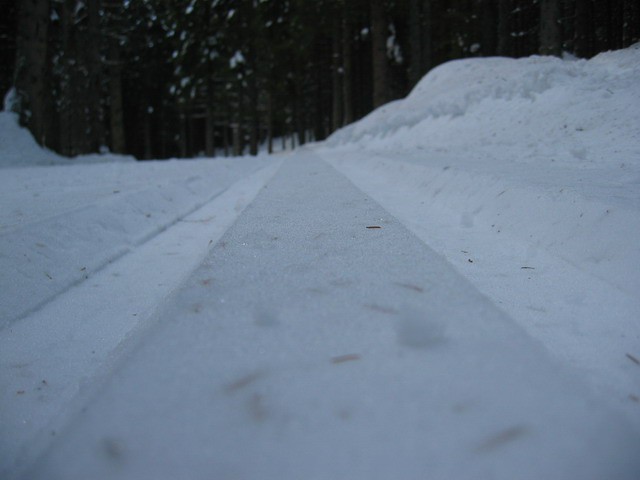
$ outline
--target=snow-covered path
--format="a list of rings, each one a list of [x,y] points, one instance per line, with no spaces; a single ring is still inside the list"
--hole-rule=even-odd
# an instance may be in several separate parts
[[[108,335],[101,361],[93,363],[82,356],[77,370],[65,370],[60,381],[68,386],[66,404],[46,408],[39,430],[20,454],[25,463],[11,468],[31,478],[168,478],[194,478],[363,479],[566,478],[636,478],[640,468],[640,434],[570,371],[414,233],[314,153],[306,151],[266,168],[250,190],[269,182],[237,218],[228,214],[226,233],[220,225],[212,249],[194,273],[179,281],[175,293],[164,303],[146,307],[148,317],[122,345],[130,326]],[[77,342],[87,347],[92,341],[62,334],[50,341],[40,361],[56,359]],[[156,284],[164,276],[154,268],[140,273],[139,284]],[[23,319],[3,339],[3,362],[10,344],[21,346],[16,336]],[[93,344],[101,346],[105,332],[89,328],[82,335],[95,336]],[[32,391],[3,400],[3,406],[19,405]],[[109,266],[114,272],[128,264],[127,255]],[[38,383],[43,376],[31,366],[31,381]],[[79,285],[68,291],[69,298],[80,299]],[[42,335],[37,328],[24,328],[24,335]],[[64,300],[64,294],[40,311],[46,311]],[[84,390],[78,387],[82,375],[90,375]],[[175,235],[176,225],[157,237]],[[50,379],[38,389],[57,388]],[[55,437],[45,428],[55,424]]]
[[[211,247],[225,232],[278,168],[279,161],[247,161],[171,162],[106,166],[6,171],[5,181],[13,179],[15,193],[23,188],[20,212],[3,211],[2,223],[12,225],[8,235],[1,235],[3,273],[3,305],[15,304],[32,313],[22,318],[14,314],[2,319],[9,324],[0,334],[0,403],[0,477],[18,474],[54,440],[57,433],[82,406],[127,349],[134,348],[138,340],[155,321],[156,315],[168,296],[181,285],[202,262]],[[157,194],[136,197],[131,204],[131,191],[140,182],[151,183],[158,180]],[[19,269],[21,258],[9,249],[15,237],[34,261]],[[60,235],[65,235],[64,248],[39,258],[41,250],[52,248]],[[49,203],[28,204],[32,192],[56,199]],[[97,229],[103,234],[94,241],[88,236],[69,233]],[[76,190],[58,190],[61,181],[79,185]],[[106,262],[101,262],[110,252],[118,253]],[[83,208],[67,210],[75,202]],[[53,274],[48,278],[43,273],[44,268]],[[157,204],[158,195],[166,201]],[[146,239],[135,241],[146,232]],[[84,212],[78,222],[77,211]]]

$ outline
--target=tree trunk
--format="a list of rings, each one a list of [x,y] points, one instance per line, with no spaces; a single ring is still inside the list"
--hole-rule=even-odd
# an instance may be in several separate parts
[[[610,3],[616,3],[614,2],[601,2],[596,1],[593,6],[594,32],[593,38],[594,52],[604,51],[615,48],[610,45],[612,34],[610,21],[611,9]]]
[[[250,106],[249,122],[250,122],[249,128],[250,148],[250,155],[255,156],[258,154],[259,142],[259,125],[258,102],[258,92],[257,81],[255,71],[249,82]]]
[[[214,115],[213,110],[210,101],[206,108],[205,129],[205,153],[207,157],[215,157],[214,120]]]
[[[17,34],[16,30],[17,24],[17,9],[16,0],[2,1],[3,9],[2,13],[4,17],[0,22],[0,39],[3,39],[0,43],[0,94],[4,94],[10,90],[14,85],[16,50],[16,40]]]
[[[22,0],[18,3],[18,18],[17,59],[15,84],[18,97],[21,122],[29,128],[38,143],[45,146],[49,144],[47,137],[47,131],[50,127],[51,119],[51,112],[48,107],[50,91],[49,85],[48,52],[47,47],[50,7],[49,0]]]
[[[59,99],[57,104],[59,131],[58,146],[60,154],[68,156],[72,154],[72,137],[73,117],[71,104],[73,100],[70,70],[71,58],[74,54],[72,50],[71,39],[71,27],[72,23],[70,6],[68,2],[63,2],[61,12],[61,41],[62,51],[59,59],[61,75],[58,80],[59,84]]]
[[[332,31],[332,59],[331,68],[332,90],[332,132],[338,129],[342,126],[343,114],[342,110],[343,102],[342,94],[343,92],[342,86],[341,63],[341,51],[342,43],[340,37],[341,26],[338,19],[334,19]]]
[[[259,145],[259,121],[257,113],[257,105],[252,107],[250,131],[250,155],[254,156],[258,155]]]
[[[303,102],[304,86],[303,82],[304,76],[301,66],[298,65],[294,86],[295,92],[293,102],[294,111],[293,112],[295,134],[297,135],[297,145],[300,146],[304,145],[305,141],[305,129],[306,127],[304,119],[303,110],[304,107]]]
[[[511,28],[511,0],[499,0],[498,5],[498,55],[503,56],[510,56],[514,53],[512,51]]]
[[[168,146],[168,139],[171,135],[169,131],[167,119],[167,113],[166,106],[163,101],[163,104],[158,114],[159,116],[159,121],[160,129],[159,133],[160,143],[160,158],[164,159],[170,156]]]
[[[495,21],[497,14],[497,8],[494,0],[481,0],[480,8],[482,37],[481,51],[483,56],[492,56],[496,54],[497,50],[497,31]]]
[[[267,91],[267,133],[268,151],[269,155],[273,153],[273,97],[271,91]]]
[[[87,94],[87,103],[85,106],[87,113],[87,120],[89,133],[88,144],[89,152],[97,152],[106,143],[105,137],[104,114],[101,101],[102,97],[102,87],[103,69],[101,60],[103,52],[101,42],[103,37],[100,25],[100,0],[87,0],[88,14],[88,28],[84,36],[86,40],[83,47],[85,53],[84,57],[87,65],[88,78],[87,78],[89,86]]]
[[[117,38],[109,38],[109,107],[110,129],[111,151],[120,154],[125,153],[126,149],[123,102],[122,73],[122,68],[120,60],[120,50]]]
[[[623,11],[623,46],[627,47],[640,40],[640,3],[636,0],[624,0]]]
[[[551,55],[560,56],[562,47],[561,42],[560,17],[559,0],[541,0],[540,7],[539,53],[543,55]]]
[[[242,156],[241,135],[241,130],[239,122],[235,122],[231,125],[232,129],[233,149],[232,156]]]
[[[249,47],[248,55],[247,56],[250,68],[248,83],[249,117],[249,154],[255,157],[258,153],[259,147],[259,115],[258,106],[259,100],[258,67],[258,60],[256,38],[252,37]]]
[[[370,0],[371,12],[371,27],[372,49],[373,83],[373,106],[376,108],[386,103],[389,98],[389,69],[386,50],[387,30],[387,24],[385,16],[384,4],[383,0]]]
[[[410,53],[409,80],[410,88],[413,88],[418,82],[422,75],[422,49],[423,45],[422,36],[422,17],[421,6],[422,0],[410,0],[409,9],[409,35]]]
[[[237,107],[235,113],[235,119],[233,125],[232,142],[233,140],[233,156],[241,156],[244,154],[245,142],[244,131],[245,109],[245,93],[241,82],[238,82],[237,87]]]
[[[152,132],[151,114],[146,107],[143,107],[142,115],[143,121],[143,129],[144,151],[144,158],[148,160],[153,158]]]
[[[231,121],[231,120],[230,116],[227,111],[226,118],[226,119],[223,131],[223,136],[224,156],[229,158],[230,152],[229,128],[230,127]]]
[[[187,125],[188,119],[185,113],[180,113],[179,117],[180,123],[179,149],[180,153],[180,158],[187,158]]]
[[[610,3],[609,28],[609,32],[610,36],[609,41],[609,49],[614,50],[620,49],[625,47],[624,40],[624,23],[632,20],[625,18],[625,4],[624,0],[618,0],[620,1]]]
[[[421,25],[421,40],[422,44],[421,59],[421,66],[420,71],[422,76],[428,72],[433,66],[433,9],[432,0],[422,0],[422,10],[421,14],[422,18]]]
[[[624,0],[618,0],[620,1],[610,3],[610,9],[608,21],[609,25],[609,34],[608,49],[615,50],[624,48],[623,33],[623,25],[625,21],[624,12]]]
[[[295,113],[296,123],[295,127],[297,138],[297,146],[301,146],[305,144],[305,129],[304,118],[302,112],[301,104],[301,100],[298,99],[296,102],[296,106]]]
[[[209,157],[215,157],[215,118],[213,105],[215,104],[213,92],[215,87],[212,80],[213,72],[210,70],[208,74],[208,82],[206,90],[206,95],[207,97],[205,109],[205,155]]]
[[[345,1],[345,6],[343,14],[342,31],[342,49],[343,79],[342,83],[343,89],[343,93],[342,97],[343,103],[343,125],[348,125],[354,121],[353,95],[352,92],[353,73],[352,54],[352,26],[347,7]]]
[[[322,81],[317,85],[315,86],[313,95],[315,110],[313,120],[313,126],[314,138],[320,140],[324,140],[328,135],[325,128],[327,117],[326,105],[328,101],[325,94],[327,93],[325,88],[323,88]],[[323,78],[326,71],[326,69],[321,62],[318,62],[314,67],[314,77],[319,79]],[[319,53],[318,58],[322,58]],[[329,124],[331,124],[331,119],[329,119]],[[344,119],[340,119],[341,122]]]
[[[583,58],[589,58],[592,54],[591,40],[592,30],[592,9],[591,0],[577,0],[575,4],[575,39],[574,43],[576,56]]]

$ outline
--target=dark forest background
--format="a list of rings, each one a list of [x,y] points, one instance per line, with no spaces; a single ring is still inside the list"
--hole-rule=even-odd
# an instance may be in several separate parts
[[[271,148],[276,137],[290,145],[325,139],[331,132],[363,116],[385,102],[405,96],[426,72],[447,60],[483,56],[573,55],[586,59],[602,51],[626,47],[640,40],[640,0],[149,0],[0,0],[0,94],[15,86],[14,108],[39,143],[66,156],[107,150],[149,158],[255,154],[261,142]]]

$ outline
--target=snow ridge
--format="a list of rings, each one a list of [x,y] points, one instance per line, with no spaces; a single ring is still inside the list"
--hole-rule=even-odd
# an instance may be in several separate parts
[[[556,155],[556,160],[582,164],[610,162],[612,145],[629,146],[628,139],[640,140],[640,125],[633,120],[640,96],[640,44],[622,51],[603,53],[588,61],[550,57],[465,59],[446,63],[429,72],[418,84],[407,98],[382,106],[360,121],[334,133],[326,143],[331,146],[395,149],[463,147],[482,150],[488,147],[528,146],[530,152],[520,150],[513,161],[520,161],[520,157]],[[626,161],[640,164],[640,150],[633,148]]]

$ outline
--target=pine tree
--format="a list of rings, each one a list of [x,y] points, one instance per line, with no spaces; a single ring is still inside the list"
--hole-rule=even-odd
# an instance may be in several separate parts
[[[387,36],[387,24],[384,0],[370,0],[371,27],[373,67],[373,106],[376,108],[386,103],[389,99],[389,69],[387,57],[387,48],[386,44]]]

